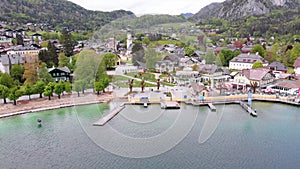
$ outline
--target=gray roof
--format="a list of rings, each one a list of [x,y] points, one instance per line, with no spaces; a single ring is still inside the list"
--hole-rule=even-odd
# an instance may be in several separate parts
[[[24,64],[24,59],[23,61],[24,55],[20,54],[4,54],[6,55],[1,55],[1,58],[0,58],[3,65],[9,65],[9,57],[11,62],[12,66],[14,64]]]
[[[231,62],[246,63],[252,63],[252,64],[256,62],[262,62],[264,64],[268,64],[268,61],[262,57],[258,54],[253,54],[247,53],[249,54],[241,54],[229,61]]]
[[[222,68],[218,67],[217,65],[211,64],[202,64],[198,66],[198,71],[203,74],[212,74],[218,72],[224,72]]]
[[[16,47],[12,48],[13,51],[17,51],[30,50],[38,50],[38,48],[30,46],[14,46]]]
[[[275,71],[276,70],[281,71],[286,71],[289,69],[281,63],[279,62],[273,62],[268,66],[271,67],[276,67]]]

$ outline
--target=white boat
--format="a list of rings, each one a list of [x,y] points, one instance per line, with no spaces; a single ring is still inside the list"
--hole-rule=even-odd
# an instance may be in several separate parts
[[[148,105],[149,104],[145,103],[143,104],[146,109],[148,106]]]

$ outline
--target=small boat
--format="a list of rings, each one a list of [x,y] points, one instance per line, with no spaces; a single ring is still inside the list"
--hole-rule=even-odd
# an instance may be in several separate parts
[[[143,104],[145,109],[146,108],[148,107],[148,104],[146,103]]]

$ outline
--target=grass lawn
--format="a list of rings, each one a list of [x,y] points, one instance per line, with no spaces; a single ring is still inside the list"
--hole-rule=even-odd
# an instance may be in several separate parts
[[[112,79],[112,82],[116,85],[120,87],[129,87],[129,83],[128,80],[130,79],[119,75],[115,75]],[[134,87],[140,87],[141,82],[139,81],[134,80],[133,88]],[[156,87],[156,85],[152,84],[144,83],[147,85],[144,87]]]

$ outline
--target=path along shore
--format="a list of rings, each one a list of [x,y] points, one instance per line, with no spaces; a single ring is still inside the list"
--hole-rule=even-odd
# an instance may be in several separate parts
[[[84,94],[80,94],[80,97],[77,96],[77,94],[66,94],[61,96],[61,99],[58,99],[57,96],[51,97],[51,100],[48,100],[48,97],[32,99],[30,100],[19,100],[15,106],[11,103],[4,104],[0,104],[0,118],[2,118],[17,115],[28,113],[36,112],[45,110],[49,110],[66,107],[71,107],[75,105],[83,105],[99,103],[104,103],[108,102],[113,99],[113,95],[110,93],[102,93],[101,95],[97,95],[93,93],[88,93]]]

